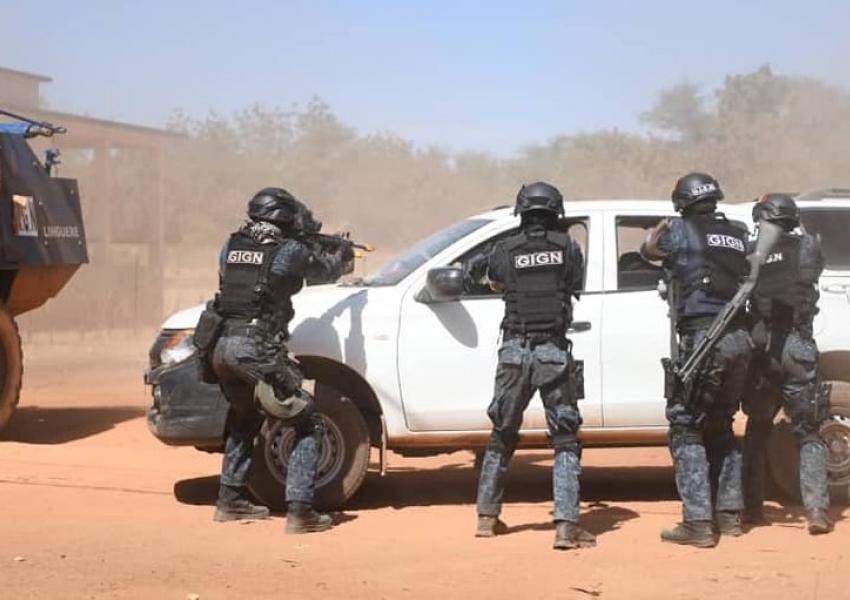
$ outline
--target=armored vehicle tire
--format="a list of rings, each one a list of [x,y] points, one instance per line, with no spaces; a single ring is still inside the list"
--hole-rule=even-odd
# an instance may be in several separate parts
[[[827,446],[827,465],[831,500],[834,505],[846,505],[850,500],[850,382],[834,381],[831,399],[831,413],[833,418],[822,425],[821,434]],[[797,446],[789,423],[783,422],[775,427],[768,444],[768,467],[771,479],[780,495],[796,501],[800,501],[799,480],[799,459]]]
[[[20,339],[17,326],[13,318],[4,308],[0,306],[0,432],[5,427],[13,415],[18,403],[22,379],[23,364]]]
[[[315,507],[321,510],[339,509],[356,493],[366,476],[370,453],[369,431],[365,420],[356,406],[332,387],[316,382],[315,395],[317,404],[325,423],[325,428],[316,484]],[[284,493],[286,477],[286,466],[294,437],[292,429],[275,420],[268,419],[264,424],[254,448],[249,487],[259,501],[274,510],[282,511],[285,507]]]

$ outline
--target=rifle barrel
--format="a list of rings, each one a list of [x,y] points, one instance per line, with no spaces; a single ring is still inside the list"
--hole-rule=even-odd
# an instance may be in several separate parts
[[[312,239],[319,243],[334,246],[347,245],[366,252],[372,252],[375,248],[370,244],[363,244],[357,243],[345,237],[319,233],[312,233],[305,236],[309,239]]]

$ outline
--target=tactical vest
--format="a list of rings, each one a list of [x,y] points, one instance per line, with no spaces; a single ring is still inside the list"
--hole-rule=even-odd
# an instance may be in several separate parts
[[[277,243],[260,244],[241,232],[235,232],[229,239],[225,253],[223,269],[220,282],[220,289],[216,299],[216,310],[225,317],[251,319],[267,316],[272,306],[273,296],[271,292],[272,284],[270,280],[272,262],[281,245]]]
[[[679,318],[716,315],[735,294],[748,271],[746,230],[732,223],[721,213],[682,219],[686,245],[683,254],[674,263],[674,274],[681,287],[679,310]]]
[[[545,334],[563,334],[573,319],[568,278],[572,263],[570,237],[565,233],[549,231],[537,236],[523,233],[505,240],[505,254],[507,259],[505,289],[503,296],[505,303],[505,315],[502,326],[506,332],[524,334],[534,333]]]
[[[754,292],[754,297],[760,312],[774,325],[792,327],[814,315],[817,298],[816,284],[818,275],[813,268],[806,269],[801,251],[802,237],[784,232],[771,251],[760,271],[759,276]]]

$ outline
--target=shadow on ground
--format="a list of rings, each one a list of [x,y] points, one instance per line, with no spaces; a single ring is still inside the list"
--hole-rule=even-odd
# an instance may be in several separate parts
[[[386,476],[382,477],[376,472],[370,472],[360,491],[345,507],[354,510],[368,510],[388,507],[399,508],[422,506],[472,504],[475,500],[478,473],[470,460],[432,468],[400,467],[389,469]],[[671,467],[655,466],[638,467],[584,467],[582,477],[582,501],[594,503],[599,509],[606,508],[605,501],[677,500]],[[504,503],[520,502],[527,503],[552,501],[551,465],[539,456],[519,455],[512,461]],[[181,503],[192,505],[214,505],[217,496],[219,479],[217,474],[178,481],[174,486],[174,496]],[[600,510],[600,521],[610,514]]]
[[[131,406],[117,407],[66,407],[60,408],[20,407],[0,437],[0,441],[9,441],[33,444],[60,444],[89,437],[108,430],[120,423],[143,416],[145,412],[144,408]]]
[[[214,506],[217,499],[220,479],[218,475],[211,475],[178,481],[173,488],[174,497],[179,503],[196,506]],[[357,515],[333,510],[331,515],[335,526],[357,519]],[[282,514],[274,511],[273,514]]]
[[[345,507],[349,511],[448,505],[474,505],[478,472],[470,458],[436,468],[405,466],[390,468],[384,477],[371,470],[359,492]],[[614,504],[620,502],[678,501],[671,466],[586,466],[582,474],[582,504],[589,503],[582,511],[581,525],[596,535],[616,530],[625,522],[640,516],[636,511]],[[552,502],[551,472],[551,459],[538,454],[519,454],[512,460],[504,504]],[[218,474],[179,481],[174,486],[174,496],[180,503],[201,506],[214,506],[217,497],[219,481]],[[770,503],[764,508],[768,525],[804,528],[805,512],[800,506]],[[508,528],[508,534],[531,530],[553,530],[555,525],[550,522],[517,524]],[[844,520],[844,510],[836,507],[830,512],[836,521]]]
[[[772,526],[785,527],[803,529],[807,528],[806,511],[802,506],[790,504],[782,504],[768,503],[764,508],[764,522],[756,525],[749,525],[746,529],[757,529],[761,527]],[[843,521],[847,518],[845,514],[848,507],[844,506],[832,506],[829,512],[830,518],[836,523]]]
[[[580,519],[583,528],[597,536],[619,529],[622,523],[640,516],[636,511],[617,506],[613,506],[602,502],[596,502],[590,506],[590,510],[583,510]],[[555,523],[548,520],[544,522],[528,523],[508,527],[505,533],[510,534],[525,531],[546,531],[555,529]]]
[[[179,481],[174,484],[173,490],[175,499],[179,502],[184,504],[200,506],[211,506],[215,505],[218,493],[219,485],[219,475],[209,475],[211,476],[198,477]]]
[[[471,460],[446,465],[438,469],[390,468],[384,478],[376,473],[370,473],[361,490],[349,504],[352,509],[371,509],[389,506],[400,508],[411,506],[470,504],[475,502],[478,473]],[[674,486],[672,468],[668,466],[591,467],[583,467],[581,483],[582,489],[582,501],[596,503],[611,501],[640,501],[673,500],[677,498]],[[531,454],[514,456],[511,463],[505,495],[505,503],[519,502],[528,503],[551,501],[552,495],[551,472],[551,459]]]

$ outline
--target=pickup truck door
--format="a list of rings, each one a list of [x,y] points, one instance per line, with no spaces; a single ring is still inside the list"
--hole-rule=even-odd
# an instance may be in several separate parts
[[[802,226],[807,233],[820,237],[822,250],[825,261],[825,269],[819,281],[819,311],[814,322],[814,334],[818,344],[822,360],[825,354],[832,352],[846,352],[850,347],[850,331],[846,324],[850,318],[850,243],[847,233],[850,228],[850,205],[845,201],[819,202],[817,206],[802,206],[801,211]]]
[[[398,363],[402,400],[408,427],[412,431],[487,431],[491,426],[486,410],[492,398],[500,326],[504,308],[500,296],[475,289],[457,301],[423,304],[413,297],[424,287],[425,277],[423,273],[405,293],[402,301],[398,356]],[[573,354],[585,361],[585,399],[579,402],[585,426],[601,426],[601,371],[599,363],[601,303],[602,243],[601,211],[574,215],[582,222],[573,226],[576,239],[585,246],[587,292],[575,306],[575,332],[568,334],[574,343]],[[515,229],[518,223],[514,220],[490,232],[490,238],[457,245],[451,254],[428,266],[435,267],[456,264],[480,252],[482,248]],[[536,395],[525,415],[523,429],[546,429],[540,397]]]
[[[667,305],[659,296],[657,285],[662,273],[661,266],[644,261],[637,252],[647,233],[662,218],[668,216],[637,210],[626,212],[607,211],[605,216],[606,248],[602,334],[603,413],[606,427],[638,427],[666,425],[663,391],[663,374],[660,359],[670,355],[670,329]]]

